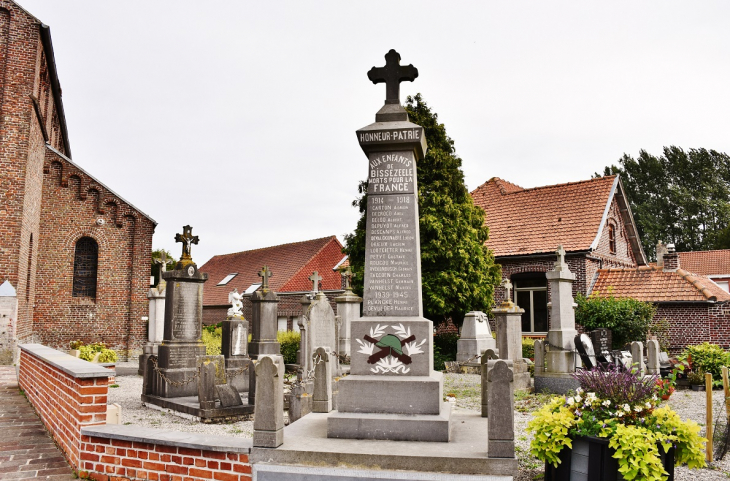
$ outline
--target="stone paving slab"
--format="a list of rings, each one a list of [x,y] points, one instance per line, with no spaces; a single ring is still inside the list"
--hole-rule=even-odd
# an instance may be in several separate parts
[[[74,480],[73,471],[62,454],[48,434],[29,403],[19,391],[15,366],[0,366],[0,480],[28,480],[67,481]]]

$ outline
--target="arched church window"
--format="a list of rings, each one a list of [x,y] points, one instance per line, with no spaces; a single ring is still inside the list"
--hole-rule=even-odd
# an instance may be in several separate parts
[[[616,236],[615,227],[611,224],[608,225],[609,246],[609,250],[611,254],[615,254],[616,252]]]
[[[94,299],[96,298],[98,256],[98,244],[93,238],[87,237],[83,237],[76,243],[74,261],[73,292],[73,297],[88,297]]]

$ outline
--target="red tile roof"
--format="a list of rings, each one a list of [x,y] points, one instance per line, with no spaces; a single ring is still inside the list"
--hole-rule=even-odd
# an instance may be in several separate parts
[[[488,244],[497,257],[555,252],[558,245],[562,244],[567,252],[589,250],[596,239],[602,226],[603,217],[610,200],[612,191],[618,182],[616,176],[608,176],[584,181],[525,189],[499,178],[492,178],[471,193],[474,203],[485,209],[486,225],[490,228]]]
[[[630,297],[638,300],[652,302],[709,301],[716,301],[721,302],[730,301],[730,294],[718,286],[708,278],[691,273],[683,269],[675,271],[666,271],[653,265],[636,268],[624,268],[602,269],[598,271],[598,277],[592,292],[597,292],[601,295],[613,295],[621,298]]]
[[[730,274],[730,248],[723,250],[679,252],[680,267],[686,270],[697,274],[706,276]]]
[[[322,290],[341,290],[341,276],[339,272],[333,271],[333,267],[344,258],[341,245],[335,235],[323,238],[228,254],[215,256],[200,267],[200,271],[208,274],[209,278],[204,287],[204,306],[227,305],[229,292],[236,288],[242,293],[253,284],[262,282],[258,273],[264,265],[268,266],[273,274],[269,282],[270,288],[276,292],[294,292],[311,291],[313,286],[308,277],[316,270],[323,279],[320,285]],[[224,286],[216,286],[223,278],[232,273],[238,274]]]

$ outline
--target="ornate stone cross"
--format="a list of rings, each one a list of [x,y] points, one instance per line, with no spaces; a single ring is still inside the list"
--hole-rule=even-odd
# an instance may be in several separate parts
[[[349,265],[345,269],[341,269],[341,275],[344,280],[345,284],[345,290],[349,291],[353,288],[351,286],[352,276],[353,274]]]
[[[272,272],[269,268],[268,266],[263,266],[261,270],[261,271],[258,272],[258,276],[262,278],[262,291],[267,292],[269,289],[268,281],[270,277],[274,277]]]
[[[176,234],[175,241],[178,242],[183,243],[182,251],[182,255],[180,261],[184,265],[192,263],[191,252],[191,245],[193,244],[197,245],[199,241],[199,236],[192,236],[192,228],[189,224],[183,227],[183,234]]]
[[[414,81],[418,76],[418,70],[412,64],[405,66],[400,66],[400,55],[392,49],[385,55],[386,63],[385,67],[372,67],[368,73],[368,77],[374,84],[381,83],[386,83],[386,103],[400,104],[400,83],[403,81]]]
[[[314,271],[313,274],[308,277],[309,280],[313,282],[313,292],[319,292],[319,283],[323,278],[319,276],[317,271]]]
[[[502,287],[506,288],[507,293],[505,302],[512,302],[511,289],[512,291],[513,286],[509,279],[505,279],[502,283]]]

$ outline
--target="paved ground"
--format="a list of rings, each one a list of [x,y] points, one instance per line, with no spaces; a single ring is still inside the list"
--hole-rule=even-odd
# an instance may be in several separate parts
[[[44,428],[40,420],[18,388],[15,366],[0,366],[0,480],[33,480],[42,479],[56,481],[66,481],[75,479],[71,468]]]

